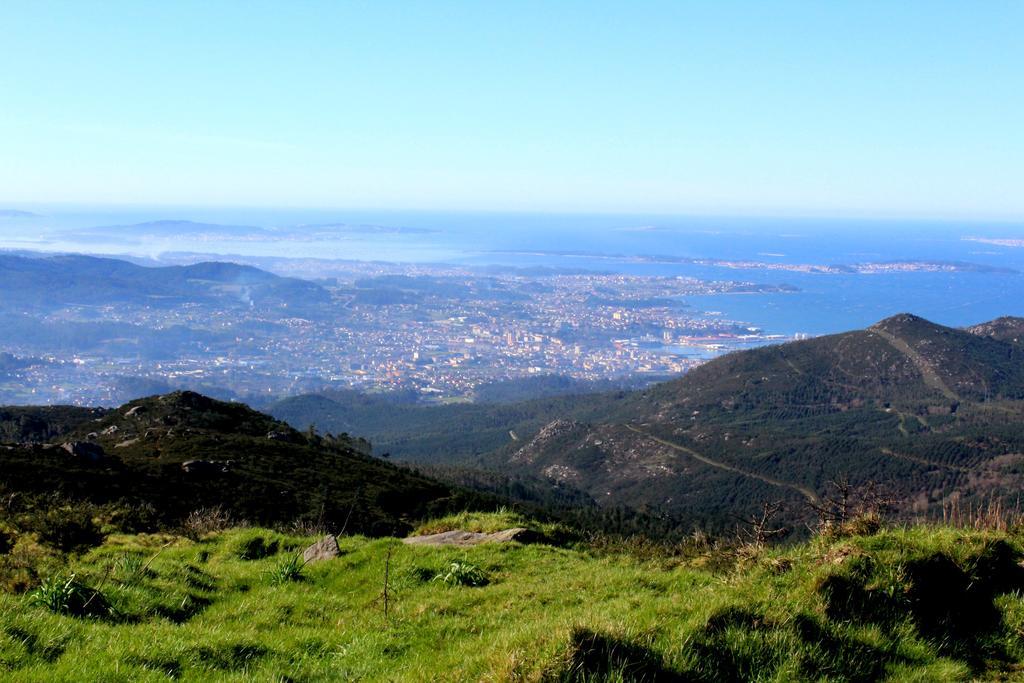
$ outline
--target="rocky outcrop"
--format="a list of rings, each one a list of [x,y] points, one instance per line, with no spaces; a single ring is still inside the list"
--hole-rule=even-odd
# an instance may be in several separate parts
[[[340,551],[337,539],[334,535],[328,534],[320,540],[306,548],[303,553],[303,559],[305,563],[308,563],[332,559],[340,555]]]
[[[967,331],[975,335],[1017,344],[1024,344],[1024,318],[1018,317],[1002,317],[991,321],[966,328]]]
[[[61,448],[73,456],[89,462],[100,462],[105,456],[105,451],[99,444],[82,441],[75,441],[62,444]]]
[[[585,433],[585,426],[577,422],[563,419],[556,419],[545,426],[525,445],[511,455],[510,462],[516,464],[531,464],[537,459],[538,455],[551,449],[557,444],[570,441],[575,437]]]
[[[534,543],[542,540],[541,535],[534,531],[525,528],[518,527],[492,533],[480,533],[461,530],[455,530],[434,534],[419,536],[414,536],[403,539],[403,543],[411,545],[418,545],[441,546],[447,545],[458,546],[472,546],[484,543],[505,542]]]

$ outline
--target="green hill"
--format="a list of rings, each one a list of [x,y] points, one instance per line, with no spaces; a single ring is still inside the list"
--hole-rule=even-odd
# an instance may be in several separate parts
[[[49,443],[11,443],[0,447],[0,491],[40,499],[55,495],[67,500],[147,512],[150,526],[174,526],[196,509],[217,507],[235,519],[264,524],[312,523],[375,535],[405,531],[413,520],[445,510],[474,506],[476,496],[367,455],[368,444],[360,440],[300,433],[285,424],[240,404],[220,402],[188,391],[132,401],[116,410],[91,412],[68,409],[21,409],[19,419],[9,418],[11,425],[27,418],[32,435],[58,435]],[[48,426],[47,416],[59,417],[55,426]]]
[[[967,328],[973,334],[988,337],[1017,344],[1024,343],[1024,318],[1007,316],[998,318],[992,321]]]
[[[224,262],[207,262],[184,266],[145,267],[125,260],[70,254],[0,254],[0,311],[36,311],[74,304],[106,305],[120,303],[165,307],[185,302],[212,303],[231,308],[255,307],[263,310],[276,309],[309,311],[330,302],[330,294],[319,285],[303,280],[278,276],[253,267]]]
[[[11,681],[153,680],[428,681],[932,681],[1017,680],[1024,674],[1024,611],[1021,538],[1017,532],[967,531],[938,527],[913,527],[863,535],[828,535],[792,547],[723,549],[693,541],[670,552],[644,553],[609,547],[490,544],[466,548],[411,546],[390,538],[343,537],[340,557],[299,567],[291,559],[313,539],[254,528],[210,534],[196,541],[166,535],[113,536],[95,550],[55,567],[46,591],[0,597],[0,676]],[[501,516],[481,524],[508,524]]]
[[[1016,326],[1004,320],[966,330],[947,328],[907,314],[886,319],[868,329],[730,354],[699,367],[681,378],[634,393],[585,416],[569,413],[541,429],[527,444],[504,448],[493,460],[497,467],[543,474],[580,488],[598,499],[622,504],[658,506],[700,519],[713,526],[752,512],[765,500],[786,500],[793,525],[839,479],[861,488],[873,481],[907,514],[937,514],[950,503],[1015,496],[1024,482],[1024,432],[1019,427],[1024,411],[1024,351],[1003,333]]]

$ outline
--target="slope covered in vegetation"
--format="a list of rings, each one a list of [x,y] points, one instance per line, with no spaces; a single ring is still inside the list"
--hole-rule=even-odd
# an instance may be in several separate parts
[[[949,328],[903,313],[861,330],[729,354],[707,363],[676,379],[637,391],[569,396],[498,405],[470,404],[432,407],[398,404],[350,393],[293,397],[269,408],[274,414],[296,425],[316,424],[370,436],[381,452],[429,465],[443,477],[445,464],[491,469],[517,482],[551,482],[561,491],[581,493],[603,506],[631,506],[719,530],[756,511],[764,501],[785,500],[788,520],[794,527],[813,513],[809,506],[842,479],[860,488],[873,482],[908,515],[939,514],[944,507],[1002,497],[1012,501],[1024,483],[1024,438],[1019,426],[1024,417],[1024,358],[1019,342],[1024,320],[1006,317],[965,329]]]
[[[1019,426],[1024,415],[1024,355],[1013,337],[1020,321],[1005,319],[966,330],[945,327],[904,313],[881,321],[867,329],[730,354],[698,367],[680,378],[604,402],[596,411],[560,414],[524,443],[511,444],[490,459],[495,467],[547,476],[586,491],[602,502],[660,507],[714,526],[755,510],[764,500],[787,500],[793,521],[837,480],[845,479],[860,487],[874,481],[909,514],[933,514],[957,500],[976,502],[1002,496],[1012,500],[1024,484],[1024,435]]]
[[[603,405],[604,394],[561,395],[510,403],[457,403],[430,405],[349,391],[330,391],[319,394],[307,394],[286,398],[269,405],[266,412],[299,428],[314,425],[318,428],[336,433],[345,432],[364,436],[373,442],[378,453],[388,453],[405,461],[421,463],[476,464],[481,454],[501,448],[517,438],[534,433],[555,416],[584,411],[588,406]]]
[[[314,539],[252,528],[213,533],[196,540],[164,535],[114,536],[87,554],[55,562],[47,590],[0,597],[0,671],[6,680],[335,680],[718,681],[763,680],[902,681],[996,679],[1024,675],[1024,607],[1020,536],[1013,532],[967,531],[938,527],[911,527],[863,534],[828,534],[791,547],[725,549],[694,541],[669,551],[630,546],[489,544],[466,548],[411,546],[392,538],[342,537],[340,557],[302,566],[293,557]],[[486,530],[524,521],[506,515],[454,519]],[[61,586],[70,586],[71,598],[61,601]]]
[[[311,308],[313,304],[327,304],[331,297],[322,287],[309,281],[278,276],[256,268],[227,262],[205,262],[184,266],[145,267],[125,260],[72,254],[0,254],[0,311],[39,311],[70,304],[113,304],[124,302],[161,307],[187,302],[215,302],[226,307],[259,306],[261,310]]]
[[[69,517],[90,506],[103,506],[105,521],[137,530],[153,530],[177,526],[198,508],[217,508],[234,519],[269,525],[309,523],[373,535],[405,532],[421,518],[475,505],[479,497],[368,455],[369,445],[360,439],[298,432],[285,424],[240,404],[220,402],[188,391],[132,401],[118,409],[93,413],[70,428],[62,425],[52,442],[15,442],[0,446],[0,491],[8,502],[0,511],[0,523],[29,529],[53,509],[67,508]],[[49,434],[45,419],[52,411],[43,409],[31,414],[44,421],[33,432]]]

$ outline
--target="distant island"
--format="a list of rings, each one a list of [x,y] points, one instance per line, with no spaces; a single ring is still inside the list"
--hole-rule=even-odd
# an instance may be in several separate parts
[[[684,264],[745,270],[772,270],[803,273],[828,274],[868,274],[902,272],[967,272],[1008,274],[1017,273],[1014,269],[960,261],[918,260],[899,260],[845,264],[782,263],[740,259],[701,258],[643,254],[629,255],[618,253],[610,254],[582,251],[542,251],[497,250],[490,252],[498,254],[592,258],[638,263]],[[1006,246],[1024,246],[1024,240],[1002,240],[997,242],[1019,242],[1019,244],[1006,244]]]
[[[0,209],[0,219],[9,218],[37,218],[42,216],[31,212],[11,209]]]
[[[968,241],[999,246],[1019,248],[1020,247],[1024,247],[1024,239],[1010,238],[996,238],[974,237],[964,237],[962,241]]]
[[[311,224],[299,225],[295,229],[306,231],[311,230],[320,232],[364,234],[433,234],[441,231],[435,229],[369,224],[350,224],[338,222],[340,223]]]

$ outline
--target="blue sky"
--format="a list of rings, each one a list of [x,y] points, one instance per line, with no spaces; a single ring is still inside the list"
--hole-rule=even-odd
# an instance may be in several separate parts
[[[1024,218],[1024,3],[1016,2],[399,2],[44,2],[0,2],[0,200],[5,204],[60,201],[100,203],[434,209]]]

